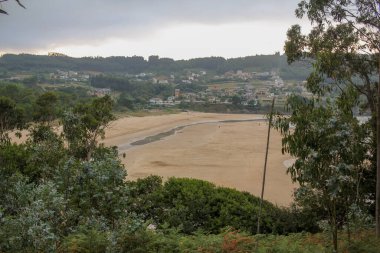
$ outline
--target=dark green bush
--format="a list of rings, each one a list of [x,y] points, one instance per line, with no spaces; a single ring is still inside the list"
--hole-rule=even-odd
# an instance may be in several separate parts
[[[207,233],[218,233],[224,228],[229,226],[244,231],[254,234],[256,232],[257,216],[259,208],[259,198],[255,197],[249,193],[221,187],[217,187],[213,184],[202,180],[179,178],[171,178],[163,184],[161,178],[155,176],[151,176],[144,179],[140,179],[136,182],[129,182],[130,196],[128,209],[132,212],[140,214],[143,219],[153,221],[158,225],[167,223],[169,227],[180,228],[183,233],[190,234],[198,230],[201,230]],[[286,234],[293,232],[301,231],[307,228],[305,224],[301,224],[297,219],[300,215],[299,211],[293,213],[290,209],[280,208],[264,200],[263,206],[261,232],[266,233]]]

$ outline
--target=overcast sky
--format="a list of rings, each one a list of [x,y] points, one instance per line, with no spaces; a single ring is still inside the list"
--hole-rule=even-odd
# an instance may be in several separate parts
[[[32,53],[45,54],[52,51],[66,54],[74,57],[87,56],[104,56],[121,55],[125,56],[140,55],[146,57],[150,55],[156,55],[178,59],[187,59],[196,57],[221,56],[228,58],[259,54],[272,54],[277,51],[283,52],[283,45],[286,38],[286,31],[293,24],[299,23],[308,30],[308,21],[295,18],[294,12],[300,0],[20,0],[28,9],[22,9],[11,0],[9,3],[3,3],[2,8],[9,12],[9,15],[0,15],[0,53]]]

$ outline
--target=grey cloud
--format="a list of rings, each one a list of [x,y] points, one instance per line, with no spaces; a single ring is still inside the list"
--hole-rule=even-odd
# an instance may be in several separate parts
[[[222,24],[246,21],[268,21],[289,19],[294,17],[294,13],[298,0],[174,0],[48,0],[23,0],[23,4],[27,6],[25,10],[10,2],[2,6],[11,14],[7,16],[0,16],[0,51],[43,49],[68,44],[97,44],[108,38],[121,38],[136,39],[152,35],[161,28],[178,24],[190,23],[209,24]]]

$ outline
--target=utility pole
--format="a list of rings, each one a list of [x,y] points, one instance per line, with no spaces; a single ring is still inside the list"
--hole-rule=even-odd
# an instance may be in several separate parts
[[[270,135],[272,122],[273,116],[274,105],[275,101],[275,96],[272,101],[272,103],[269,120],[268,128],[267,141],[266,150],[264,167],[263,176],[262,186],[260,204],[258,217],[257,226],[257,234],[260,234],[260,226],[262,211],[263,200],[265,187],[266,178],[267,162],[268,157],[269,145]]]
[[[378,83],[377,100],[377,104],[376,133],[377,143],[376,147],[377,149],[377,153],[376,176],[376,189],[375,202],[376,208],[375,212],[376,220],[376,234],[377,238],[380,238],[380,54],[378,57],[378,61],[379,67],[378,65],[379,77]],[[380,3],[379,5],[379,10],[380,8]]]

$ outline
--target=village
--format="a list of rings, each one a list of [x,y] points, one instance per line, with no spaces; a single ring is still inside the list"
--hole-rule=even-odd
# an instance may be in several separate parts
[[[288,96],[295,93],[307,97],[313,96],[305,87],[305,82],[291,83],[286,83],[275,71],[269,72],[246,72],[239,70],[237,71],[229,71],[222,75],[209,76],[206,71],[190,72],[186,75],[180,77],[179,85],[176,85],[176,79],[173,75],[169,78],[162,76],[152,78],[152,82],[156,84],[167,85],[174,85],[177,87],[185,84],[192,85],[198,85],[205,88],[200,91],[189,91],[188,89],[184,91],[179,88],[175,88],[173,95],[165,98],[161,97],[154,97],[149,100],[150,105],[155,106],[174,106],[182,103],[195,104],[229,104],[255,107],[259,106],[264,107],[270,106],[275,96],[275,107],[285,107]],[[135,77],[141,77],[141,74],[137,76]]]
[[[181,72],[176,72],[168,74],[145,73],[133,74],[123,73],[111,74],[116,78],[126,80],[139,86],[146,85],[150,85],[171,91],[167,95],[159,94],[146,99],[144,108],[150,108],[173,107],[183,105],[204,105],[208,104],[225,105],[232,105],[240,107],[255,108],[262,108],[269,107],[272,103],[273,98],[275,98],[275,107],[281,108],[285,107],[287,99],[291,94],[297,94],[306,97],[311,97],[312,95],[305,87],[305,81],[284,81],[276,70],[263,72],[246,71],[240,70],[232,71],[228,71],[223,74],[218,74],[214,72],[203,70],[184,70]],[[110,77],[110,73],[92,72],[79,72],[71,70],[56,70],[35,78],[43,88],[54,89],[65,87],[71,87],[80,86],[86,89],[88,96],[92,96],[101,97],[107,95],[111,95],[116,101],[121,93],[106,83],[101,87],[96,87],[92,85],[91,78],[105,75]],[[8,81],[21,81],[37,75],[33,74],[26,75],[21,73],[17,73],[2,80]],[[41,85],[41,80],[45,83]]]

